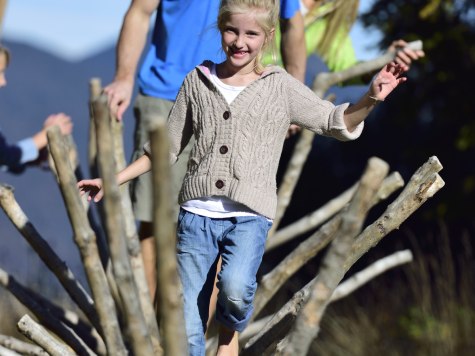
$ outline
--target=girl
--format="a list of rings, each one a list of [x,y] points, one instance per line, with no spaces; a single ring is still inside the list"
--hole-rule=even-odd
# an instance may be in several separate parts
[[[262,259],[267,232],[271,226],[276,207],[276,173],[283,144],[289,125],[293,123],[323,135],[329,135],[341,140],[357,139],[363,128],[363,121],[378,102],[383,101],[394,88],[405,80],[401,75],[404,70],[399,65],[389,64],[376,76],[367,93],[354,105],[345,104],[336,106],[317,97],[312,91],[278,67],[265,67],[260,63],[263,52],[271,46],[279,11],[279,0],[221,0],[217,24],[222,38],[222,47],[227,59],[218,64],[207,61],[188,74],[181,88],[169,117],[170,159],[173,164],[192,136],[196,139],[188,163],[188,168],[179,197],[180,209],[177,230],[177,255],[183,291],[186,329],[190,355],[205,355],[205,334],[209,299],[212,290],[218,256],[223,257],[217,283],[219,290],[216,315],[220,328],[218,355],[238,355],[238,333],[244,329],[252,313],[252,303],[256,287],[256,274]],[[151,169],[150,144],[145,144],[145,154],[117,175],[119,185]],[[100,200],[103,194],[101,179],[79,181],[78,186],[82,194],[90,192],[89,199]]]
[[[8,143],[0,130],[0,169],[4,168],[13,173],[20,173],[26,168],[26,163],[30,163],[38,159],[39,152],[47,146],[47,139],[46,132],[47,128],[53,125],[58,125],[62,133],[66,135],[71,133],[73,125],[70,117],[60,113],[61,114],[50,115],[44,122],[43,129],[31,137],[22,140],[12,145]],[[7,83],[5,76],[5,71],[9,64],[10,60],[10,52],[5,48],[0,45],[0,87],[4,87]]]

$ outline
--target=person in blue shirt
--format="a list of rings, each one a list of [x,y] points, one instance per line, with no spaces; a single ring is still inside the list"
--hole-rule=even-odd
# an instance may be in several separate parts
[[[46,132],[49,127],[53,125],[58,125],[62,133],[66,135],[71,133],[73,125],[70,117],[62,113],[50,115],[43,123],[43,128],[38,132],[32,136],[21,140],[13,144],[9,144],[0,129],[0,169],[9,171],[9,172],[18,174],[24,171],[28,164],[38,160],[39,154],[47,145],[47,139]],[[10,52],[4,47],[0,46],[0,87],[4,87],[7,83],[5,75],[5,71],[9,64],[10,60]]]
[[[107,95],[110,111],[120,121],[132,100],[136,73],[141,56],[147,44],[147,36],[152,15],[156,13],[155,23],[152,32],[151,42],[145,52],[138,74],[138,93],[134,106],[136,125],[134,137],[134,152],[132,160],[139,158],[143,153],[143,145],[148,139],[148,127],[151,120],[166,120],[179,89],[187,73],[206,59],[220,64],[225,58],[220,45],[221,39],[216,23],[220,1],[216,0],[132,0],[125,15],[117,47],[116,70],[113,82],[103,89]],[[152,187],[150,173],[142,176],[131,184],[131,195],[135,217],[139,222],[139,235],[147,280],[152,298],[154,297],[156,288],[156,258],[155,245],[152,236]],[[289,73],[303,82],[305,74],[306,54],[303,19],[299,9],[299,0],[281,0],[281,52],[284,66]],[[177,197],[186,169],[186,165],[192,144],[191,142],[182,154],[180,160],[172,167],[173,196]],[[175,201],[175,207],[178,211],[178,205]]]

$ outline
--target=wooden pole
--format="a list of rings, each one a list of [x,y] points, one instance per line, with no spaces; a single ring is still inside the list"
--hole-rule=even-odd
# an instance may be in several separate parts
[[[154,224],[154,235],[157,253],[157,296],[161,315],[162,335],[162,342],[165,355],[187,355],[187,346],[184,325],[184,319],[180,284],[177,270],[175,225],[171,203],[171,195],[168,133],[166,123],[161,120],[156,120],[156,126],[152,128],[150,135],[152,158],[152,169],[154,208],[153,218]]]
[[[133,350],[135,355],[153,355],[153,349],[150,336],[140,304],[140,300],[132,271],[127,249],[125,234],[125,229],[119,189],[116,180],[116,167],[113,150],[114,148],[106,96],[101,96],[93,102],[93,107],[97,137],[98,162],[100,174],[103,180],[105,217],[106,217],[106,232],[108,239],[113,269],[122,303]]]
[[[159,337],[159,330],[156,316],[146,278],[141,248],[136,226],[128,185],[124,185],[120,187],[121,202],[127,247],[131,266],[140,300],[140,304],[154,349],[155,355],[161,355],[163,351],[160,344]],[[113,152],[117,171],[122,170],[126,165],[123,140],[123,126],[122,121],[118,121],[114,118],[110,116],[111,130],[114,147]]]
[[[24,355],[41,356],[48,356],[48,353],[42,348],[33,344],[22,341],[11,336],[0,335],[0,345],[19,353]]]
[[[0,268],[0,284],[9,291],[25,306],[49,329],[57,335],[77,353],[83,355],[90,355],[94,353],[76,333],[69,327],[59,320],[40,304],[34,296],[35,294],[20,284],[11,276]]]
[[[51,153],[58,171],[59,183],[70,221],[73,229],[75,241],[79,249],[96,306],[97,311],[101,325],[103,337],[107,347],[108,353],[116,355],[128,355],[122,338],[114,303],[100,259],[96,242],[96,237],[89,224],[86,212],[82,204],[76,185],[76,178],[69,162],[62,137],[58,127],[54,127],[49,128],[47,134]]]
[[[56,338],[51,335],[46,329],[36,322],[27,315],[24,315],[18,323],[18,328],[20,332],[43,348],[49,354],[53,356],[74,356],[75,354],[68,346],[61,342]]]
[[[64,261],[55,253],[46,240],[42,238],[34,226],[29,220],[15,199],[13,192],[13,188],[0,183],[0,205],[15,226],[45,264],[54,274],[70,296],[87,317],[95,328],[100,329],[99,320],[94,306],[94,302],[84,288]]]

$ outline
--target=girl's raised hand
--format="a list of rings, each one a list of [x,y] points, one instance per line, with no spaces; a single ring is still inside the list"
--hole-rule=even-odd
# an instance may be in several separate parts
[[[405,67],[399,64],[393,62],[388,64],[384,67],[381,70],[374,78],[370,86],[369,94],[376,99],[382,101],[400,84],[406,81],[408,79],[401,75],[406,71]]]
[[[102,179],[98,178],[94,179],[90,179],[82,180],[76,184],[82,197],[85,193],[88,193],[88,197],[87,200],[89,201],[94,200],[94,202],[97,202],[101,200],[103,196],[102,181]]]

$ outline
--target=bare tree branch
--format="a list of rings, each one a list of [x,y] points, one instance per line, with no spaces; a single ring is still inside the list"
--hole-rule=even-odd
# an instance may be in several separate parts
[[[331,297],[330,303],[345,297],[369,281],[388,270],[405,263],[411,262],[413,259],[412,251],[408,250],[404,250],[402,251],[398,251],[375,262],[361,271],[355,274],[340,284],[335,290]]]
[[[125,355],[127,354],[120,330],[114,303],[100,259],[96,243],[96,237],[89,225],[86,213],[83,207],[76,185],[76,179],[64,150],[64,145],[61,134],[58,127],[54,126],[49,129],[47,134],[50,146],[50,150],[58,170],[59,182],[63,197],[73,229],[75,241],[79,249],[92,292],[102,329],[102,333],[108,352],[115,355]]]
[[[328,244],[333,239],[335,234],[340,227],[342,217],[344,213],[341,211],[317,231],[298,246],[295,250],[290,253],[271,271],[262,277],[254,300],[254,313],[252,319],[254,319],[277,291],[289,278]],[[374,206],[382,200],[386,198],[393,192],[403,186],[403,180],[399,173],[395,172],[384,180],[374,199],[370,203],[370,207]]]
[[[11,336],[0,335],[0,345],[1,345],[20,354],[26,355],[37,356],[48,356],[48,353],[42,348],[33,344],[22,341]]]
[[[412,206],[409,208],[403,204],[390,205],[391,209],[388,208],[376,221],[365,229],[356,239],[353,245],[350,256],[346,261],[344,265],[345,272],[370,248],[374,246],[385,236],[390,232],[386,224],[380,224],[387,219],[383,217],[389,215],[392,217],[391,226],[399,226],[404,221],[428,199],[434,195],[439,189],[443,187],[443,182],[439,175],[433,176],[443,168],[436,157],[431,157],[424,165],[419,168],[405,188],[399,196],[405,196],[406,203]],[[306,302],[309,296],[310,286],[317,282],[319,275],[303,288],[295,294],[293,298],[277,312],[265,328],[257,335],[250,340],[246,345],[242,355],[261,353],[266,349],[274,350],[277,341],[284,338],[300,309]],[[378,230],[378,225],[384,228]]]
[[[135,221],[129,192],[128,185],[124,185],[120,187],[121,201],[127,246],[131,266],[140,300],[140,304],[152,343],[155,355],[159,355],[163,352],[159,340],[159,330],[156,316],[146,278],[141,248]],[[122,170],[126,165],[123,141],[123,124],[113,118],[110,118],[114,147],[113,152],[118,171]]]
[[[388,163],[373,157],[369,161],[356,192],[348,207],[342,216],[342,223],[337,235],[324,258],[319,273],[319,279],[313,284],[309,300],[304,306],[296,321],[293,330],[288,334],[289,344],[281,351],[277,350],[278,354],[287,355],[306,355],[311,342],[318,333],[321,319],[332,294],[343,277],[345,272],[342,267],[350,251],[354,238],[361,230],[368,211],[375,196],[389,170]]]
[[[46,309],[42,307],[40,303],[34,298],[34,294],[29,290],[20,284],[4,270],[0,269],[0,284],[9,291],[25,306],[48,328],[57,335],[80,355],[93,355],[95,354],[73,330],[59,320]]]
[[[154,211],[153,215],[154,227],[154,233],[157,255],[157,286],[157,295],[161,317],[162,333],[162,341],[165,355],[187,355],[187,346],[184,325],[184,319],[180,284],[177,270],[175,226],[171,201],[169,154],[169,144],[166,123],[156,120],[157,124],[151,128],[150,136],[152,155],[152,170]]]
[[[53,356],[73,356],[75,355],[69,347],[54,337],[45,329],[39,324],[37,323],[27,315],[24,315],[18,323],[18,328],[20,332],[40,346],[49,354]]]
[[[106,214],[106,231],[109,243],[111,258],[119,292],[121,299],[134,353],[138,355],[153,355],[153,349],[150,336],[141,309],[139,295],[135,284],[127,249],[121,201],[121,197],[116,179],[116,168],[113,151],[114,147],[113,143],[106,96],[101,96],[93,102],[93,106],[97,135],[98,162],[100,174],[103,179],[104,197],[104,206]]]
[[[50,246],[47,241],[42,238],[34,226],[29,220],[17,202],[14,196],[12,187],[0,183],[0,205],[8,217],[49,269],[53,272],[67,292],[96,328],[100,329],[99,320],[94,306],[94,302],[85,289],[77,279],[67,265],[54,251]]]
[[[442,188],[445,184],[441,177],[437,173],[443,168],[440,162],[436,156],[431,156],[414,174],[406,186],[394,202],[389,205],[386,210],[376,221],[366,228],[356,240],[352,248],[351,254],[345,264],[345,270],[347,270],[365,253],[371,248],[375,246],[380,240],[390,232],[397,228],[415,211],[428,199],[432,197],[436,192]]]
[[[272,237],[267,240],[266,247],[266,252],[270,251],[279,246],[304,233],[313,229],[320,225],[338,212],[348,203],[356,190],[357,184],[354,185],[335,198],[326,203],[326,204],[313,212],[303,217],[297,221],[277,231]]]
[[[412,261],[412,254],[409,250],[405,250],[394,253],[379,260],[342,282],[335,290],[331,297],[330,302],[339,300],[347,296],[362,286],[369,281],[375,278],[379,275],[390,269]],[[290,313],[291,317],[284,318],[285,322],[281,324],[282,329],[289,331],[292,322],[296,317],[301,307],[307,299],[310,291],[311,283],[309,283],[290,300],[281,310],[286,313]],[[269,315],[249,325],[239,337],[239,341],[242,345],[264,330],[269,330],[269,322],[275,316]],[[262,348],[255,349],[252,353],[246,344],[246,352],[242,355],[260,354],[264,351]],[[271,339],[262,335],[259,338],[252,341],[258,343],[262,340]],[[281,336],[286,335],[282,331]],[[274,324],[275,329],[277,329],[275,326],[279,324]],[[265,344],[266,348],[270,345]]]

